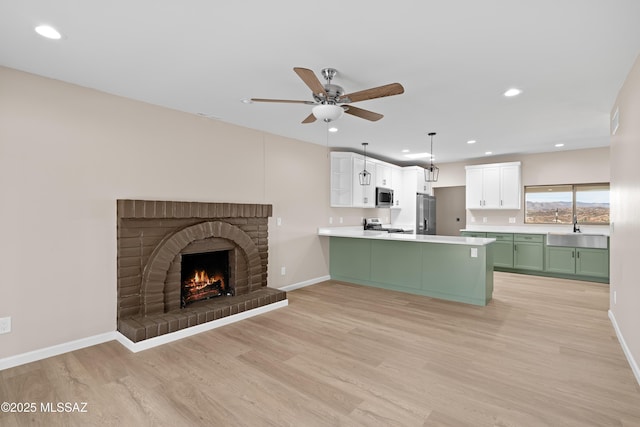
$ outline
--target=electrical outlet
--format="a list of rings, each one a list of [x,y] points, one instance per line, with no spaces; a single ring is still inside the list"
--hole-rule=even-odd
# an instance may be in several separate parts
[[[478,249],[476,248],[471,248],[470,251],[470,257],[475,258],[479,257],[478,256]]]
[[[516,218],[514,217],[509,217],[509,223],[514,224],[516,223]]]
[[[283,265],[281,268],[281,274],[283,277],[286,273],[286,269]]]
[[[282,219],[281,217],[277,217],[276,223],[277,221],[277,226],[281,226],[282,224]]]
[[[617,303],[617,291],[614,290],[613,293],[613,300],[615,306]]]
[[[483,217],[482,220],[483,223],[487,223],[488,222],[488,218],[487,217]]]
[[[11,332],[11,317],[3,317],[5,318],[0,318],[0,334],[8,333]]]
[[[333,218],[331,217],[329,217],[329,224],[333,224]]]
[[[343,217],[339,217],[339,223],[342,224],[343,224]]]

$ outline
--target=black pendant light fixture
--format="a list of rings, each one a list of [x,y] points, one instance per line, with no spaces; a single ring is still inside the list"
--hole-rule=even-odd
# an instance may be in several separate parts
[[[439,175],[439,168],[434,165],[433,158],[434,158],[433,151],[433,137],[437,134],[434,132],[428,133],[430,137],[431,141],[430,156],[431,156],[430,165],[424,170],[425,178],[425,182],[437,182]]]
[[[359,181],[360,185],[370,185],[371,181],[371,173],[368,172],[366,168],[366,150],[368,143],[364,142],[362,144],[364,151],[364,166],[363,171],[359,173]]]

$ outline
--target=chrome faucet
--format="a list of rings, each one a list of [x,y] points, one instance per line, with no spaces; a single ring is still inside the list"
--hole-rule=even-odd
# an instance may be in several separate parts
[[[574,233],[579,232],[577,233],[581,232],[581,231],[578,225],[577,215],[574,215],[573,220],[573,231]]]

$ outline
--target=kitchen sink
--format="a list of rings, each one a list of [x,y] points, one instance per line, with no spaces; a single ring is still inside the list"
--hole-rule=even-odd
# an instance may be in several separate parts
[[[588,248],[607,249],[608,245],[608,239],[606,235],[598,234],[568,233],[548,233],[547,238],[547,246],[562,246],[571,247]]]

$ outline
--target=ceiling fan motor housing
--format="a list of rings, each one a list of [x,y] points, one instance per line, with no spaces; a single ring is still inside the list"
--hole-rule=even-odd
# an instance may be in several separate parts
[[[333,84],[325,84],[323,86],[327,94],[326,99],[322,94],[318,95],[313,93],[313,96],[316,102],[332,104],[335,104],[340,97],[345,93],[344,89],[341,86]]]

